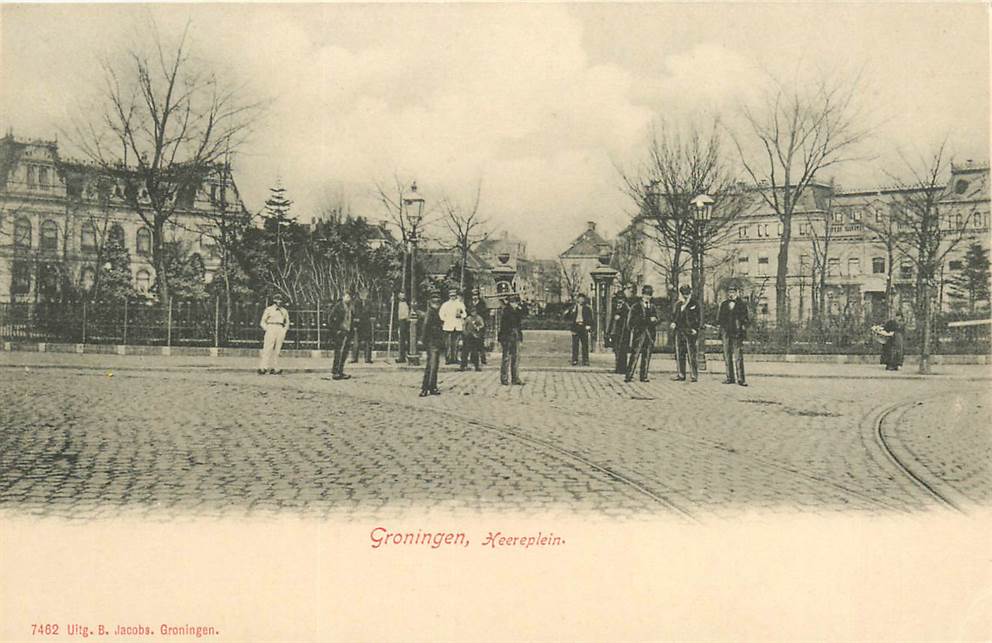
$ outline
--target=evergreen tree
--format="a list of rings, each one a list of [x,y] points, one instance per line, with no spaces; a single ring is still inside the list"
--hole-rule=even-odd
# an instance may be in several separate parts
[[[969,312],[974,313],[978,310],[988,310],[990,306],[990,266],[989,251],[976,241],[969,246],[964,258],[964,264],[961,270],[948,281],[948,294],[951,299],[956,300],[967,306]]]
[[[289,214],[293,202],[287,198],[285,188],[281,185],[281,180],[277,179],[276,185],[270,188],[270,196],[265,202],[265,206],[266,228],[271,220],[276,226],[282,221],[289,221]]]
[[[92,291],[92,299],[105,301],[118,300],[135,295],[130,266],[130,255],[121,238],[114,235],[109,235],[102,253],[103,264],[98,267]]]

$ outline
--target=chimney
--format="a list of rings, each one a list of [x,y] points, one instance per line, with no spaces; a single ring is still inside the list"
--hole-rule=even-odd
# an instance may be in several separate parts
[[[596,222],[594,221],[588,221],[587,223],[587,227],[588,231],[593,232],[595,232],[596,228]]]

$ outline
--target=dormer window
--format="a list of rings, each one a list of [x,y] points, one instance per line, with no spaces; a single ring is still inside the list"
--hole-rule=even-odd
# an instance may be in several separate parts
[[[963,179],[959,179],[955,184],[954,190],[956,194],[960,195],[965,193],[969,186],[969,182]]]

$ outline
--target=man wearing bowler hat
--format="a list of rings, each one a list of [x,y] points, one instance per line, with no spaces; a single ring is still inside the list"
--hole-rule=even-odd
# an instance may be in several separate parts
[[[652,301],[653,289],[650,285],[643,285],[641,292],[641,298],[631,307],[628,317],[628,326],[630,330],[632,341],[632,351],[625,378],[625,382],[631,382],[635,371],[640,362],[639,378],[641,382],[648,382],[649,367],[652,349],[655,343],[656,329],[659,319],[658,310]]]
[[[686,381],[687,375],[686,364],[687,360],[689,369],[688,376],[690,382],[696,382],[698,378],[697,355],[697,341],[699,330],[699,305],[693,296],[691,285],[682,285],[679,289],[679,297],[674,306],[673,313],[673,321],[670,326],[674,331],[677,373],[672,379],[676,381]]]
[[[718,324],[723,342],[726,375],[725,384],[734,384],[735,382],[741,386],[746,386],[743,356],[743,343],[750,320],[747,304],[739,299],[739,287],[735,284],[730,284],[727,288],[728,298],[721,303],[718,314]]]
[[[634,284],[626,283],[614,299],[613,313],[608,334],[611,340],[615,358],[615,373],[626,375],[628,357],[631,349],[631,339],[630,330],[627,325],[630,309],[636,301]]]

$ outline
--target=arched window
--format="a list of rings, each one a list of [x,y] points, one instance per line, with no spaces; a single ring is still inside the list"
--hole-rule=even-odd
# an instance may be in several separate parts
[[[138,255],[143,256],[151,255],[151,233],[147,228],[143,227],[138,229],[136,236],[136,251]]]
[[[39,185],[41,189],[46,190],[49,188],[49,175],[48,168],[44,167],[38,167],[38,173]]]
[[[14,245],[19,248],[30,248],[32,245],[32,226],[30,220],[24,216],[15,221],[14,228]]]
[[[139,292],[146,293],[150,290],[151,284],[151,274],[146,269],[141,269],[136,273],[135,282],[136,288]]]
[[[58,248],[58,226],[53,220],[47,220],[41,224],[40,236],[40,249],[46,251],[56,251]]]
[[[22,261],[16,260],[12,262],[12,273],[11,294],[18,295],[28,294],[31,290],[32,274],[32,264],[28,261]]]
[[[80,277],[80,284],[82,288],[87,291],[91,290],[95,284],[96,272],[94,268],[90,266],[86,266],[81,270]]]
[[[81,227],[80,246],[83,253],[92,253],[96,252],[97,246],[96,227],[90,223],[84,223]]]
[[[29,165],[26,170],[27,184],[28,189],[34,189],[36,186],[36,170],[34,166]]]
[[[125,234],[123,229],[120,225],[115,223],[110,227],[108,240],[115,243],[121,247],[125,247]]]

